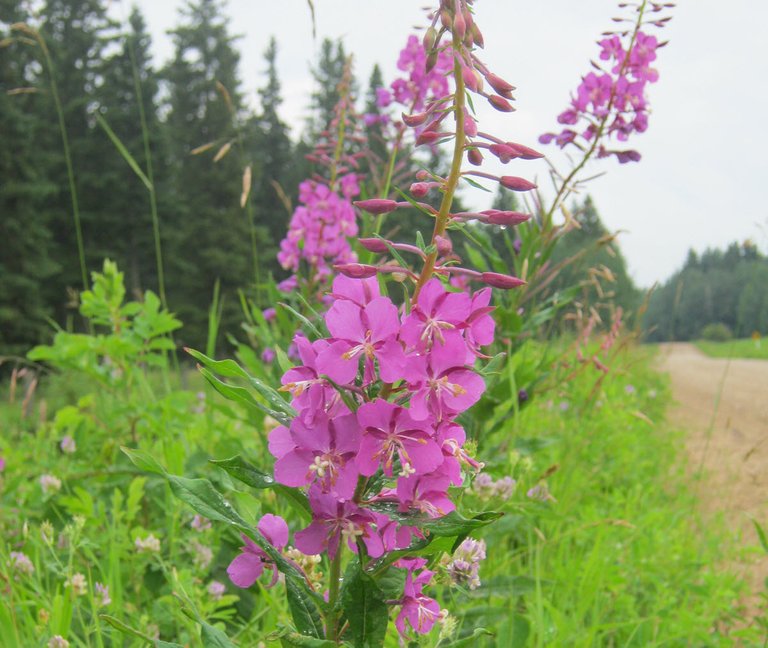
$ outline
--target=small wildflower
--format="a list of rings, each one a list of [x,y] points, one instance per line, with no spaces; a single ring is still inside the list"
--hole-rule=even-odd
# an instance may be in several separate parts
[[[192,410],[194,413],[199,414],[203,413],[205,410],[205,403],[206,397],[205,393],[201,391],[196,393],[196,403]]]
[[[190,524],[191,528],[199,532],[202,532],[211,529],[211,522],[206,518],[198,514],[196,514],[193,518]]]
[[[160,553],[160,540],[150,533],[146,538],[136,538],[135,543],[136,550],[140,553]]]
[[[439,643],[444,640],[448,641],[454,637],[457,627],[458,622],[456,618],[448,613],[446,610],[442,610],[439,621],[440,626]]]
[[[224,594],[226,590],[225,586],[223,583],[213,580],[209,585],[207,589],[208,594],[212,597],[213,600],[220,600]]]
[[[529,489],[526,495],[531,499],[537,500],[542,502],[551,501],[555,501],[555,499],[550,493],[546,484],[540,483]]]
[[[40,529],[41,537],[44,543],[48,545],[52,545],[54,538],[54,528],[51,522],[47,520],[42,522]]]
[[[75,596],[82,596],[86,594],[88,586],[86,577],[81,573],[76,573],[65,582],[65,587],[70,587]]]
[[[570,403],[567,401],[561,401],[559,405],[559,409],[564,412],[569,410],[570,408]]]
[[[51,492],[58,492],[61,488],[61,480],[54,476],[49,474],[45,474],[40,477],[39,482],[41,486],[42,490],[44,494],[48,494]]]
[[[54,635],[49,641],[47,645],[48,648],[69,648],[70,643],[60,635]]]
[[[28,556],[21,552],[12,551],[10,552],[11,566],[17,572],[28,575],[34,573],[35,568]]]
[[[109,591],[109,587],[99,582],[95,582],[94,589],[97,596],[97,604],[103,607],[107,606],[112,602]]]
[[[630,395],[635,393],[636,391],[635,387],[633,385],[629,384],[625,386],[625,392]]]
[[[465,584],[472,590],[476,589],[480,586],[479,571],[480,562],[486,558],[486,543],[482,540],[476,540],[472,538],[466,538],[459,547],[454,554],[453,559],[447,566],[447,571],[451,579],[454,584]]]
[[[76,450],[76,443],[73,437],[68,435],[64,436],[59,445],[62,452],[66,454],[73,454]]]
[[[210,548],[196,541],[192,541],[192,546],[193,562],[196,568],[204,571],[209,566],[213,558],[213,554]]]

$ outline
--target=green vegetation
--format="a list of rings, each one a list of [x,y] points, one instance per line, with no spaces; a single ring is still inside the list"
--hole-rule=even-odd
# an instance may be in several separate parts
[[[720,358],[747,358],[768,360],[768,341],[759,339],[741,339],[722,342],[700,341],[696,342],[696,346],[708,356]]]
[[[0,444],[5,469],[0,475],[0,576],[7,594],[0,605],[0,628],[5,646],[24,646],[59,633],[80,645],[143,645],[146,637],[199,646],[198,624],[203,623],[203,645],[218,645],[206,639],[223,630],[240,645],[254,645],[288,617],[283,599],[268,589],[240,590],[230,584],[224,570],[238,551],[238,535],[223,525],[200,519],[146,463],[135,467],[118,447],[137,447],[172,473],[205,477],[224,492],[249,522],[270,511],[293,519],[303,514],[273,490],[261,490],[258,504],[232,478],[207,460],[241,455],[265,472],[271,463],[265,450],[267,420],[259,410],[227,403],[213,391],[187,386],[169,368],[164,354],[170,343],[165,336],[179,326],[150,292],[139,302],[126,302],[122,274],[109,262],[84,297],[81,311],[96,330],[94,335],[60,332],[51,346],[36,348],[30,356],[57,368],[39,387],[17,371],[1,406],[7,430]],[[629,346],[611,353],[609,374],[568,361],[576,349],[528,342],[516,353],[515,373],[546,363],[552,367],[548,383],[505,417],[496,415],[474,433],[478,456],[487,462],[484,471],[495,480],[516,480],[503,494],[489,492],[479,481],[464,495],[463,510],[481,510],[489,505],[505,514],[500,521],[473,534],[488,544],[488,559],[481,564],[481,587],[472,590],[451,584],[438,565],[440,598],[452,616],[441,632],[462,637],[481,626],[495,635],[475,640],[486,646],[600,645],[659,646],[693,642],[698,645],[727,645],[756,638],[756,631],[743,629],[737,600],[742,591],[738,578],[721,568],[725,533],[715,524],[701,525],[680,457],[680,436],[663,421],[669,395],[665,381],[652,369],[649,351]],[[175,476],[175,493],[196,483]],[[438,645],[438,629],[423,644]],[[124,636],[113,624],[139,633]]]

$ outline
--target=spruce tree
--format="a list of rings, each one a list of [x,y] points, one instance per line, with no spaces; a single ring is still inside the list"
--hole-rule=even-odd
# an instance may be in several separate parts
[[[166,129],[170,168],[176,201],[165,220],[163,245],[168,251],[169,305],[186,325],[180,336],[183,342],[200,346],[206,339],[207,311],[216,281],[220,281],[225,300],[222,327],[232,333],[241,319],[236,290],[253,286],[255,281],[254,255],[264,251],[264,234],[252,230],[248,210],[240,206],[244,169],[247,164],[247,129],[241,128],[244,112],[237,67],[239,59],[221,3],[216,0],[188,1],[181,13],[181,24],[172,31],[175,51],[174,57],[163,73],[169,99]]]

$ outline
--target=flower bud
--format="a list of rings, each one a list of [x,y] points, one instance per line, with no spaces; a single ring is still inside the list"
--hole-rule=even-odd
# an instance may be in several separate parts
[[[450,29],[452,24],[452,19],[450,11],[444,8],[440,12],[440,17],[442,25],[447,29]]]
[[[528,160],[539,159],[545,156],[543,154],[529,147],[517,143],[505,142],[506,146],[512,148],[517,152],[517,156],[523,159]]]
[[[410,189],[411,194],[415,197],[420,198],[426,196],[430,189],[430,184],[425,182],[417,182],[411,184]]]
[[[451,136],[451,133],[440,132],[438,131],[425,130],[417,137],[415,142],[416,146],[427,144],[431,145],[444,138]]]
[[[425,72],[431,72],[437,63],[438,59],[438,53],[436,50],[432,50],[427,57],[425,67]]]
[[[480,166],[483,162],[483,158],[482,154],[479,149],[475,148],[471,148],[468,152],[467,157],[468,161],[472,164],[476,166]]]
[[[519,152],[514,148],[505,144],[493,144],[489,146],[489,151],[498,158],[504,164],[515,158],[520,157]]]
[[[511,112],[516,109],[504,98],[498,95],[491,95],[487,98],[493,107],[502,112]]]
[[[503,289],[510,289],[525,285],[526,282],[516,277],[493,272],[483,272],[480,278],[483,282],[492,287]]]
[[[337,271],[346,276],[351,278],[360,279],[368,278],[376,275],[377,271],[376,267],[369,265],[354,263],[347,263],[345,264],[336,264],[333,266]]]
[[[494,74],[489,72],[485,77],[488,82],[499,95],[508,99],[512,98],[511,94],[516,88],[503,79]]]
[[[384,240],[377,238],[361,238],[357,241],[367,250],[371,252],[379,254],[388,252],[388,248],[386,243]]]
[[[513,211],[507,211],[492,209],[479,212],[486,216],[486,222],[490,224],[505,226],[514,226],[529,219],[530,215],[524,213]]]
[[[512,176],[503,176],[498,179],[501,185],[508,189],[515,191],[528,191],[537,187],[537,185],[523,178]]]
[[[478,76],[473,68],[466,66],[462,66],[462,74],[463,80],[467,88],[468,88],[474,92],[478,92]]]
[[[473,116],[467,113],[464,120],[464,131],[466,136],[472,137],[476,137],[478,131],[477,126],[477,122]]]
[[[418,169],[420,170],[416,171],[415,176],[418,181],[422,181],[426,180],[430,177],[430,173],[427,171],[423,169]]]
[[[480,48],[483,49],[484,47],[484,39],[482,34],[476,23],[473,22],[470,29],[474,43]]]
[[[424,124],[430,114],[426,112],[421,113],[413,114],[407,115],[409,114],[402,113],[402,119],[405,124],[410,127],[416,127]]]
[[[394,211],[398,207],[398,203],[396,201],[387,199],[367,199],[369,200],[355,201],[353,203],[356,207],[375,215],[387,213]]]
[[[430,26],[426,31],[424,35],[422,44],[425,51],[428,52],[435,48],[437,37],[437,31],[434,27]]]
[[[434,240],[439,256],[445,256],[451,254],[453,249],[451,240],[446,236],[437,235]]]
[[[466,33],[466,23],[463,15],[460,11],[456,13],[453,22],[453,31],[459,38],[462,42],[464,40]]]

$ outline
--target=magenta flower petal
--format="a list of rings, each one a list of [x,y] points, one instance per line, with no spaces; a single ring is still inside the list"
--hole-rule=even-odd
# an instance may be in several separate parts
[[[245,552],[238,555],[230,564],[227,569],[227,573],[231,581],[237,586],[241,588],[248,588],[253,585],[264,569],[264,564],[259,556],[249,552]]]
[[[397,308],[388,298],[380,297],[371,301],[364,309],[364,313],[371,331],[371,341],[374,343],[396,336],[400,328],[400,325]]]
[[[361,309],[354,302],[346,300],[337,300],[325,315],[325,321],[331,334],[334,338],[348,340],[360,341],[365,339],[366,332],[361,320]]]
[[[348,341],[339,340],[332,344],[319,354],[317,361],[318,369],[319,373],[326,374],[334,381],[340,384],[348,384],[353,382],[358,372],[359,362],[359,355],[353,356],[347,355],[352,346]]]
[[[315,520],[306,529],[296,532],[294,536],[294,541],[296,548],[303,553],[309,555],[321,555],[328,545],[328,531],[326,522]]]
[[[294,487],[299,487],[307,485],[310,480],[310,467],[313,463],[315,457],[314,453],[306,449],[295,448],[277,460],[274,465],[274,475],[277,482],[284,485]]]
[[[288,525],[282,517],[271,514],[267,514],[262,517],[257,526],[259,531],[273,546],[279,550],[283,548],[288,544],[289,534]]]
[[[270,453],[277,458],[280,458],[295,448],[296,444],[294,443],[289,430],[284,426],[278,426],[271,431],[268,436],[268,448]]]

